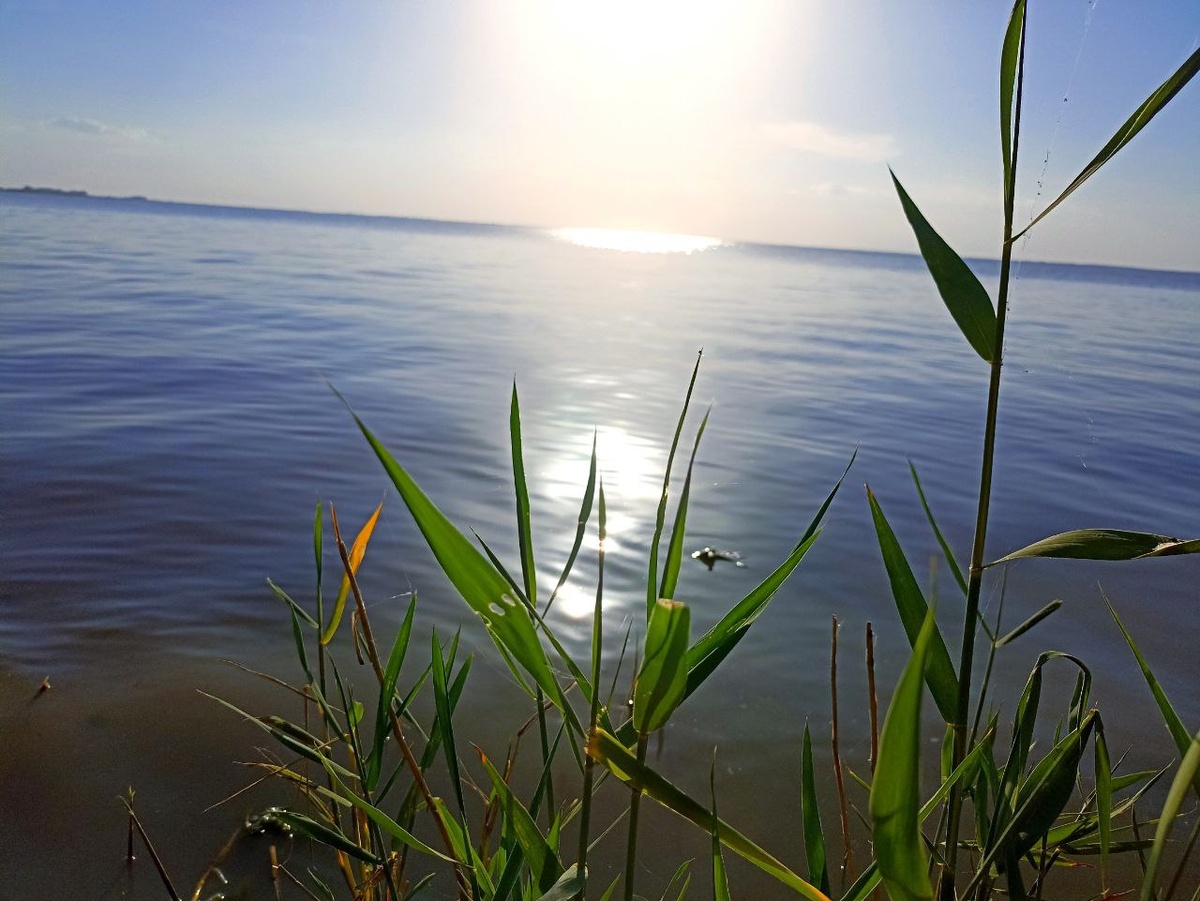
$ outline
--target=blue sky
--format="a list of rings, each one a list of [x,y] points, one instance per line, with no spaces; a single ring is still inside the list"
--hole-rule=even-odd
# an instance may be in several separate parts
[[[187,201],[542,225],[633,228],[805,245],[911,251],[915,247],[887,177],[890,164],[935,226],[963,255],[996,256],[1000,230],[996,68],[1007,3],[894,0],[462,0],[458,3],[175,0],[0,0],[0,183],[46,185]],[[1019,220],[1050,198],[1084,165],[1143,98],[1200,44],[1200,4],[1193,0],[1033,0],[1030,15]],[[1034,231],[1022,253],[1026,258],[1200,269],[1200,86],[1192,84],[1110,165]]]

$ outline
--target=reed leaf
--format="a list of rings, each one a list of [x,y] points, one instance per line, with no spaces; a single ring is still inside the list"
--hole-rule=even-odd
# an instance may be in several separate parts
[[[715,750],[710,771],[710,793],[712,805],[711,838],[712,871],[713,887],[713,901],[731,901],[730,887],[721,849],[721,843],[719,837],[719,823],[715,783],[716,761]]]
[[[347,854],[356,859],[372,865],[379,865],[383,863],[383,859],[350,839],[340,832],[303,814],[273,807],[269,812],[272,819],[296,833]]]
[[[1185,540],[1149,533],[1104,529],[1083,529],[1070,531],[1050,536],[984,565],[991,566],[1018,559],[1035,557],[1081,559],[1104,561],[1121,561],[1145,558],[1200,553],[1200,539]]]
[[[1108,748],[1102,723],[1097,726],[1094,746],[1095,754],[1096,804],[1100,850],[1101,884],[1102,894],[1108,894],[1108,866],[1112,840],[1112,821],[1113,793],[1112,770]]]
[[[1026,5],[1025,0],[1017,0],[1010,15],[1002,47],[1000,74],[1000,123],[1004,186],[1006,206],[1010,208],[1015,192],[1015,170],[1013,165],[1014,149],[1013,133],[1017,120],[1018,111],[1015,102],[1015,90],[1024,40]]]
[[[539,830],[533,817],[514,794],[502,776],[485,756],[480,754],[483,764],[499,799],[506,829],[510,829],[520,848],[524,860],[528,863],[531,877],[538,892],[549,892],[564,871],[563,867],[554,849]]]
[[[1055,599],[1044,606],[1012,630],[995,642],[995,647],[1000,648],[1014,641],[1058,610],[1063,604],[1062,599]]]
[[[1153,92],[1146,99],[1122,125],[1108,142],[1084,168],[1059,196],[1040,213],[1020,232],[1011,239],[1016,241],[1050,213],[1134,138],[1174,97],[1200,70],[1200,49],[1196,49],[1186,61]]]
[[[365,781],[368,791],[374,791],[380,776],[384,750],[391,727],[391,713],[400,671],[407,652],[417,601],[415,593],[411,598],[404,618],[395,636],[380,685],[375,717],[373,740],[366,767],[367,777]]]
[[[388,474],[441,567],[461,596],[484,622],[491,636],[508,663],[519,664],[565,715],[569,715],[570,706],[555,678],[545,651],[539,640],[531,613],[522,600],[513,597],[509,583],[423,493],[417,484],[357,415],[352,414],[356,423]]]
[[[696,381],[703,352],[698,355],[689,383],[682,408],[677,422],[664,472],[662,489],[656,513],[655,527],[650,546],[647,580],[646,615],[647,621],[650,619],[658,596],[657,589],[659,584],[658,571],[659,546],[665,522],[671,471]]]
[[[965,596],[968,590],[968,584],[952,551],[938,526],[926,497],[915,466],[909,461],[910,470],[924,513],[958,586]]]
[[[360,530],[353,543],[349,558],[349,572],[343,574],[342,581],[329,622],[320,639],[321,645],[328,645],[335,635],[342,618],[351,586],[351,577],[356,574],[365,556],[366,550],[382,509],[382,501],[372,515]]]
[[[708,833],[713,829],[714,819],[712,812],[637,759],[612,735],[600,729],[593,729],[589,735],[588,754],[609,769],[617,778],[631,787],[647,795]],[[715,821],[722,844],[765,872],[812,901],[830,901],[825,894],[793,872],[774,857],[720,818]]]
[[[579,895],[584,889],[586,882],[586,870],[582,873],[578,872],[576,866],[572,865],[565,870],[549,891],[539,897],[536,901],[569,901]]]
[[[915,647],[929,608],[896,537],[875,496],[868,486],[867,495],[878,541],[898,612],[911,646]],[[926,682],[945,722],[954,723],[956,714],[959,686],[946,645],[935,623],[929,651],[929,659],[924,672]]]
[[[931,901],[933,895],[928,873],[928,859],[919,825],[919,770],[921,747],[920,710],[926,666],[936,630],[933,611],[927,613],[908,662],[897,685],[886,715],[880,741],[879,759],[872,782],[869,807],[873,826],[872,835],[876,861],[892,901]]]
[[[637,676],[634,693],[633,716],[634,727],[641,734],[652,732],[665,725],[674,711],[686,696],[687,674],[687,658],[690,624],[690,609],[684,604],[664,598],[657,602],[647,628],[643,661]]]
[[[524,467],[519,403],[516,383],[514,379],[510,408],[510,440],[516,504],[517,527],[525,596],[535,608],[537,604],[536,591],[536,573],[533,547],[530,505]]]
[[[920,252],[934,280],[943,302],[970,345],[985,362],[991,362],[995,354],[996,313],[991,300],[986,290],[975,275],[961,258],[930,225],[903,187],[895,175],[891,173],[892,179],[906,216],[916,236]]]
[[[561,574],[542,612],[544,617],[558,593],[567,581],[572,570],[582,545],[595,496],[597,480],[597,439],[594,433],[590,458],[588,479],[581,502],[575,535],[571,549]]]
[[[1141,901],[1151,901],[1155,896],[1155,885],[1163,854],[1170,831],[1189,790],[1200,778],[1200,731],[1191,740],[1170,788],[1159,819],[1148,865],[1143,880],[1141,895]]]
[[[681,492],[668,546],[667,557],[663,567],[663,573],[659,591],[659,598],[673,598],[677,584],[683,556],[688,506],[695,461],[700,443],[707,425],[710,411],[706,411],[694,440],[683,487]]]
[[[815,785],[816,780],[813,762],[810,730],[806,722],[802,742],[801,791],[801,813],[805,854],[810,880],[826,894],[830,893],[830,883],[826,859],[826,851],[818,801]]]

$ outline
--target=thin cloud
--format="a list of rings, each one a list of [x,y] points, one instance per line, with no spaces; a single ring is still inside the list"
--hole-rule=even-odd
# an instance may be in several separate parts
[[[150,138],[149,133],[142,129],[110,124],[94,119],[82,117],[61,117],[45,122],[46,127],[87,135],[120,137],[132,140],[146,140]]]
[[[832,158],[875,163],[883,162],[895,156],[897,151],[895,139],[891,135],[883,133],[857,133],[839,132],[819,123],[804,121],[773,123],[763,126],[763,134],[768,144],[774,148],[815,154]]]

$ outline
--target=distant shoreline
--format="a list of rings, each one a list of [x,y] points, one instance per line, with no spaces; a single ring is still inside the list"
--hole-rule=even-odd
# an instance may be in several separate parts
[[[49,195],[110,200],[141,201],[150,202],[147,197],[140,195],[119,196],[101,195],[92,195],[87,191],[79,189],[63,189],[50,187],[26,185],[20,188],[6,187],[0,187],[0,192],[9,193],[26,194]]]

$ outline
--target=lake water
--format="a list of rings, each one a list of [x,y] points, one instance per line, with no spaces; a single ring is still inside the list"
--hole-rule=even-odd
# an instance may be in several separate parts
[[[440,572],[331,385],[336,387],[455,523],[473,528],[516,568],[507,423],[513,377],[520,391],[537,553],[547,591],[568,553],[595,429],[610,512],[605,596],[613,631],[644,604],[645,555],[668,446],[697,350],[705,350],[687,440],[705,408],[713,408],[696,465],[687,547],[738,550],[746,566],[687,564],[676,596],[691,601],[699,627],[711,622],[782,560],[856,448],[859,456],[817,545],[713,683],[689,700],[668,733],[660,765],[677,781],[705,792],[712,745],[721,742],[723,813],[799,868],[796,756],[803,723],[827,731],[830,617],[842,620],[843,752],[864,768],[863,626],[875,623],[882,684],[891,684],[907,653],[865,507],[864,482],[878,494],[919,575],[937,552],[908,475],[911,459],[949,541],[964,559],[969,551],[987,373],[948,317],[920,260],[913,256],[726,244],[695,253],[618,253],[531,229],[9,194],[0,197],[0,810],[0,897],[165,897],[148,866],[127,885],[120,793],[135,786],[141,814],[181,887],[189,887],[246,811],[267,803],[260,793],[205,811],[251,778],[232,761],[252,759],[259,735],[195,690],[215,692],[257,712],[279,712],[289,702],[221,658],[300,682],[284,609],[264,585],[269,576],[301,599],[312,598],[312,515],[318,502],[335,502],[344,529],[354,532],[382,497],[385,511],[361,575],[378,631],[398,621],[408,590],[419,591],[421,638],[459,628],[479,658],[465,715],[499,743],[514,727],[495,698],[513,695],[496,655]],[[1024,263],[1013,289],[989,557],[1068,528],[1108,526],[1190,537],[1200,534],[1200,274]],[[1011,627],[1055,597],[1063,610],[1000,658],[1001,679],[1020,683],[1040,649],[1056,647],[1091,661],[1111,746],[1147,766],[1174,756],[1135,667],[1102,602],[1101,588],[1122,614],[1186,723],[1200,722],[1194,637],[1200,633],[1200,557],[1110,565],[1035,560],[1009,570],[1003,620]],[[595,566],[591,550],[554,616],[570,648],[584,654]],[[954,629],[954,591],[943,564],[937,582],[947,629]],[[693,841],[689,829],[663,821],[661,840]],[[973,264],[991,288],[997,265]],[[54,688],[33,700],[45,676]],[[994,611],[999,582],[985,592]]]

